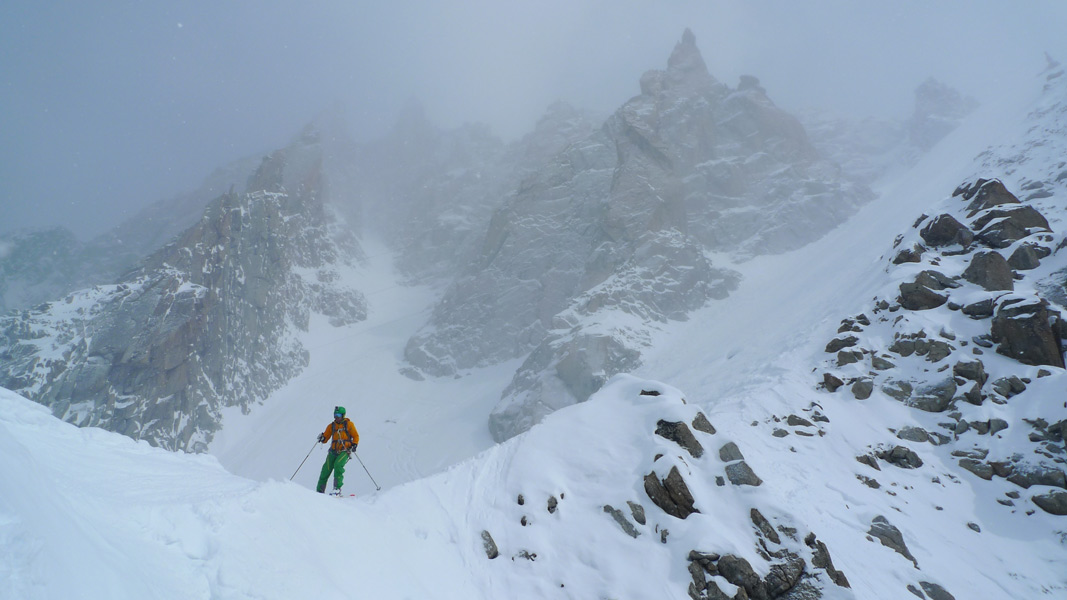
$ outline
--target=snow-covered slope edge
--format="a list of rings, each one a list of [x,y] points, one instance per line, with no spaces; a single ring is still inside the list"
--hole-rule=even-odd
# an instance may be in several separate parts
[[[754,485],[720,486],[746,470],[738,448],[723,438],[697,408],[685,404],[680,391],[659,383],[619,375],[588,402],[551,417],[540,427],[435,477],[414,482],[372,498],[337,501],[278,481],[258,484],[226,474],[210,457],[170,454],[101,430],[75,428],[49,416],[47,411],[7,391],[0,391],[1,475],[20,491],[0,497],[0,537],[5,554],[0,589],[22,598],[50,598],[77,591],[117,598],[347,597],[356,581],[362,593],[379,597],[525,598],[652,597],[684,598],[691,585],[707,594],[719,589],[733,596],[743,586],[751,597],[779,597],[791,590],[849,599],[846,577],[833,567],[829,549],[779,502]],[[56,453],[71,457],[66,463],[47,460]],[[339,556],[345,561],[342,572],[334,568]]]

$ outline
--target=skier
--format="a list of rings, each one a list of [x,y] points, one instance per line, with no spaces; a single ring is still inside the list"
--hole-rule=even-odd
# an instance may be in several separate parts
[[[344,475],[344,468],[350,457],[351,453],[355,451],[359,440],[359,435],[353,423],[345,417],[346,411],[344,407],[336,406],[334,412],[334,419],[317,438],[321,444],[333,440],[316,487],[319,493],[324,493],[331,473],[333,473],[334,485],[331,495],[340,496]]]

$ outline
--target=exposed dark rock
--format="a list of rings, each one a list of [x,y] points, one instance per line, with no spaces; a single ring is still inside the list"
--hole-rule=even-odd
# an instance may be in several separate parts
[[[994,298],[988,298],[963,306],[961,310],[964,314],[974,319],[978,320],[990,317],[994,314],[995,302]],[[991,347],[991,344],[985,347]]]
[[[1039,494],[1032,496],[1032,500],[1035,504],[1046,512],[1054,515],[1067,516],[1067,492],[1063,491],[1056,490],[1043,494]]]
[[[852,384],[851,390],[855,398],[859,400],[868,399],[873,391],[873,380],[869,379],[859,379]]]
[[[714,435],[716,431],[712,424],[708,420],[704,413],[700,412],[694,419],[692,424],[694,429],[709,434]]]
[[[855,336],[848,336],[844,338],[836,338],[827,344],[825,351],[828,353],[833,353],[847,347],[852,347],[858,342],[858,338]]]
[[[703,455],[704,450],[700,442],[696,439],[687,425],[683,422],[670,422],[660,419],[657,423],[656,434],[678,444],[687,451],[695,458],[699,458]]]
[[[973,222],[974,230],[984,230],[991,222],[1003,219],[1011,221],[1019,228],[1024,229],[1036,228],[1047,231],[1051,230],[1047,219],[1036,209],[1030,205],[1020,205],[1022,206],[992,209],[987,211]]]
[[[1010,291],[1014,289],[1014,285],[1011,267],[1001,254],[995,251],[985,251],[974,254],[970,263],[963,273],[963,279],[980,286],[987,291]]]
[[[884,450],[876,453],[877,457],[882,459],[901,468],[910,469],[918,468],[922,466],[923,462],[919,456],[909,448],[898,445],[888,450]]]
[[[916,244],[910,249],[904,249],[898,252],[892,262],[896,265],[907,263],[920,263],[924,249],[921,245]]]
[[[1008,481],[1027,489],[1034,485],[1045,485],[1067,489],[1067,476],[1062,469],[1044,462],[1033,463],[1025,462],[1012,462],[1011,474],[1007,476]]]
[[[824,388],[831,392],[836,392],[844,383],[841,379],[827,372],[828,373],[824,373],[823,380],[821,384]]]
[[[729,442],[721,447],[719,451],[720,459],[724,462],[731,462],[737,460],[741,460],[744,458],[737,445],[733,442]]]
[[[699,512],[694,506],[695,501],[677,467],[672,467],[666,478],[661,481],[653,471],[644,478],[644,486],[646,493],[653,502],[668,514],[680,519],[684,519],[695,512]]]
[[[825,544],[817,539],[814,533],[810,533],[805,539],[805,544],[813,550],[812,567],[824,569],[835,584],[841,587],[850,588],[850,585],[844,573],[836,569],[833,564],[829,551]]]
[[[887,370],[892,369],[896,367],[895,363],[892,362],[883,357],[875,355],[872,355],[872,367],[877,370]]]
[[[488,558],[491,560],[497,558],[499,554],[498,548],[494,540],[491,535],[486,529],[481,532],[481,537],[483,542],[483,546]]]
[[[928,433],[924,428],[912,426],[907,426],[897,432],[897,437],[904,440],[922,443],[929,441],[930,437]]]
[[[976,382],[981,386],[987,381],[988,375],[985,371],[983,363],[979,360],[974,361],[958,362],[953,366],[953,374],[968,380]]]
[[[1048,302],[1043,299],[1039,302],[1021,303],[1003,303],[997,311],[992,323],[992,340],[998,344],[997,352],[1029,365],[1048,365],[1062,368],[1065,366],[1060,337],[1050,323],[1060,319],[1059,313],[1048,310]]]
[[[630,501],[626,501],[631,511],[631,515],[636,523],[643,525],[646,525],[646,519],[644,507],[641,504]]]
[[[936,308],[945,304],[948,300],[947,296],[939,294],[920,284],[916,283],[903,283],[899,285],[900,293],[898,301],[905,309],[912,310],[926,310]]]
[[[940,272],[935,270],[922,270],[916,277],[915,282],[932,290],[956,289],[961,287],[961,284]]]
[[[1030,234],[1031,228],[1046,231],[1050,230],[1047,220],[1037,210],[1030,206],[1024,206],[1006,210],[997,209],[989,211],[976,221],[975,228],[981,230],[975,235],[975,239],[992,248],[1006,248],[1016,241],[1026,237]]]
[[[794,427],[802,426],[805,427],[812,427],[814,426],[811,422],[796,415],[790,413],[786,420],[788,425]]]
[[[856,457],[856,460],[861,463],[880,471],[881,470],[878,461],[877,457],[872,454],[865,454]]]
[[[743,558],[728,554],[721,557],[717,562],[717,567],[720,575],[730,583],[744,589],[748,597],[755,599],[768,597],[762,580],[755,572],[748,561]]]
[[[1040,258],[1037,248],[1045,248],[1028,243],[1024,243],[1017,248],[1007,260],[1009,266],[1014,269],[1019,270],[1031,270],[1040,266]]]
[[[799,582],[805,571],[806,564],[804,560],[792,553],[787,553],[784,561],[772,564],[764,581],[764,587],[766,596],[769,600],[779,598],[794,588]],[[758,597],[752,593],[753,598]]]
[[[906,402],[910,397],[914,388],[910,382],[893,379],[887,379],[882,385],[880,389],[886,394],[895,399],[902,402]]]
[[[917,570],[919,567],[917,561],[912,555],[907,547],[900,531],[894,526],[883,516],[879,515],[872,520],[871,527],[868,534],[878,539],[883,545],[897,552],[912,562]]]
[[[776,544],[780,544],[781,540],[777,532],[770,523],[755,507],[750,510],[750,518],[757,529],[764,538]]]
[[[726,474],[731,483],[735,485],[743,485],[758,486],[762,484],[762,480],[758,477],[746,462],[744,460],[729,464],[725,468]]]
[[[547,510],[550,514],[554,514],[558,508],[558,501],[555,496],[550,496],[547,502]]]
[[[611,516],[619,525],[626,534],[633,538],[638,538],[639,533],[630,521],[625,516],[621,511],[609,505],[603,505],[603,511]]]
[[[838,352],[837,357],[837,363],[838,367],[859,362],[863,359],[863,353],[858,351],[847,351],[843,350]]]
[[[944,588],[937,584],[929,582],[921,581],[920,584],[923,589],[929,597],[930,600],[955,600],[955,597],[944,589]]]
[[[927,412],[942,412],[948,408],[956,392],[957,386],[953,378],[949,377],[939,382],[927,383],[916,388],[906,404]]]
[[[972,217],[980,211],[994,207],[1009,204],[1020,204],[1019,200],[998,180],[992,180],[978,179],[972,187],[960,186],[954,196],[962,194],[965,200],[972,200],[967,208],[969,213],[968,218]]]
[[[934,218],[919,232],[926,244],[932,247],[939,247],[957,244],[966,247],[974,240],[974,234],[968,228],[949,214],[941,214]]]
[[[961,458],[958,464],[963,468],[971,472],[977,476],[985,480],[991,480],[994,474],[993,468],[990,464],[969,458]]]

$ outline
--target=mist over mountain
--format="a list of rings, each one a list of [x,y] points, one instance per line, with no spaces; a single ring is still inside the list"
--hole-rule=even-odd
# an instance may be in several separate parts
[[[850,120],[824,113],[794,116],[751,74],[731,86],[713,75],[692,31],[686,28],[665,62],[640,76],[637,93],[607,116],[559,102],[549,104],[531,131],[508,142],[480,123],[440,126],[413,100],[382,135],[358,141],[342,112],[322,112],[290,142],[261,156],[223,166],[191,194],[153,205],[90,243],[61,229],[8,236],[0,242],[0,343],[0,528],[0,597],[138,597],[349,597],[352,580],[376,596],[749,599],[1060,598],[1067,590],[1067,318],[1067,75],[1055,60],[1011,102],[981,105],[935,78],[923,81],[904,119]],[[340,500],[312,492],[324,451],[314,441],[336,406],[344,404],[362,436]],[[333,565],[338,555],[353,558],[341,575]]]

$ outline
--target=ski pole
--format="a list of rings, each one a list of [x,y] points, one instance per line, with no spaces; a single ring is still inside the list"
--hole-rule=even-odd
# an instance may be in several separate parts
[[[353,453],[357,459],[368,475],[372,482],[376,486],[376,490],[380,492],[381,488],[376,482],[365,465],[359,457],[354,451]]]
[[[311,449],[305,458],[300,464],[297,469],[294,473],[292,477],[291,475],[290,481],[293,479],[299,470],[310,455],[311,453],[318,444],[320,442],[316,441],[315,445],[313,445]]]

